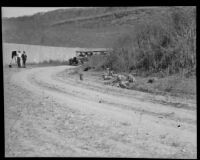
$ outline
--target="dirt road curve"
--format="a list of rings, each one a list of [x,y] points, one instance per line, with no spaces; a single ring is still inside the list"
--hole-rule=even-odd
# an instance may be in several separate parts
[[[48,67],[27,69],[16,73],[11,77],[10,82],[13,86],[13,90],[20,89],[18,95],[23,94],[26,98],[14,108],[20,108],[18,111],[19,115],[15,119],[11,116],[5,120],[9,124],[7,128],[6,156],[77,156],[119,157],[135,157],[190,158],[196,158],[197,154],[196,145],[197,147],[196,132],[196,104],[188,101],[186,101],[188,107],[176,107],[172,105],[166,105],[155,102],[162,96],[157,96],[150,100],[149,95],[139,92],[126,90],[109,86],[104,86],[88,80],[81,81],[77,78],[71,78],[66,69],[71,68],[68,66],[61,66],[57,67]]]

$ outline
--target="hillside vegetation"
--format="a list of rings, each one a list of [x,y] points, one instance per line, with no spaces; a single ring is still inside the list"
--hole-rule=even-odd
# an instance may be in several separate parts
[[[128,33],[123,35],[115,41],[114,48],[114,52],[109,56],[105,58],[100,56],[95,58],[91,59],[92,63],[97,62],[96,66],[100,67],[105,68],[109,67],[116,71],[121,72],[130,72],[133,70],[140,73],[144,73],[145,72],[149,74],[161,72],[165,75],[169,75],[179,73],[187,74],[195,72],[196,68],[196,12],[195,8],[191,7],[178,7],[169,9],[167,13],[163,14],[157,14],[151,17],[151,19],[143,17],[143,20],[134,25],[134,29]]]
[[[73,9],[62,9],[49,12],[45,13],[39,13],[32,16],[27,16],[15,18],[4,18],[2,21],[3,38],[3,42],[14,43],[28,44],[53,46],[70,47],[112,47],[115,40],[125,33],[129,33],[130,30],[133,30],[135,24],[145,18],[150,18],[157,13],[167,12],[168,7],[145,7],[147,8],[139,7],[97,7],[99,8]]]

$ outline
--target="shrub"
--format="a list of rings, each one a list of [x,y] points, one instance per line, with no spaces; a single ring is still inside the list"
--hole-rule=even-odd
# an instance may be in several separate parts
[[[106,63],[106,57],[103,55],[92,55],[94,56],[90,57],[88,61],[85,65],[85,67],[88,67],[95,68],[95,70],[101,70],[106,68],[105,61]]]
[[[114,46],[114,50],[106,60],[102,64],[111,68],[117,71],[124,71],[129,72],[134,69],[139,71],[158,72],[163,71],[168,74],[180,73],[184,69],[188,70],[188,71],[196,69],[196,8],[192,7],[174,7],[171,9],[169,9],[167,13],[160,15],[157,14],[150,18],[146,18],[135,26],[133,33],[126,34],[118,39]]]

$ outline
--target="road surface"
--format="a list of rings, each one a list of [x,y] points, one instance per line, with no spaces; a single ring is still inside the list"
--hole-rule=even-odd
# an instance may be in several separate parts
[[[146,93],[135,91],[128,91],[125,89],[117,88],[96,83],[85,79],[81,82],[78,76],[75,78],[70,77],[69,70],[73,66],[58,66],[56,67],[46,67],[26,69],[20,69],[20,71],[13,73],[8,82],[4,83],[6,87],[10,89],[5,91],[5,110],[6,156],[46,156],[50,157],[54,156],[59,157],[135,157],[164,158],[196,158],[197,154],[196,115],[196,104],[186,100],[187,107],[179,107],[168,104],[163,104],[158,101],[163,96],[153,96]],[[16,97],[15,102],[7,97],[9,92],[11,94],[15,93]]]

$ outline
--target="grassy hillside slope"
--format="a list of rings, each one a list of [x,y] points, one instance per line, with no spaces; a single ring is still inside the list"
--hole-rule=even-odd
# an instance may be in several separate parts
[[[167,14],[169,9],[168,7],[145,7],[147,8],[139,7],[98,7],[100,8],[74,9],[62,9],[45,13],[39,13],[32,16],[27,16],[15,18],[7,18],[2,20],[3,42],[27,44],[42,45],[60,46],[67,47],[112,47],[115,40],[125,33],[129,33],[131,29],[134,30],[134,25],[143,20],[148,19],[158,14]]]

